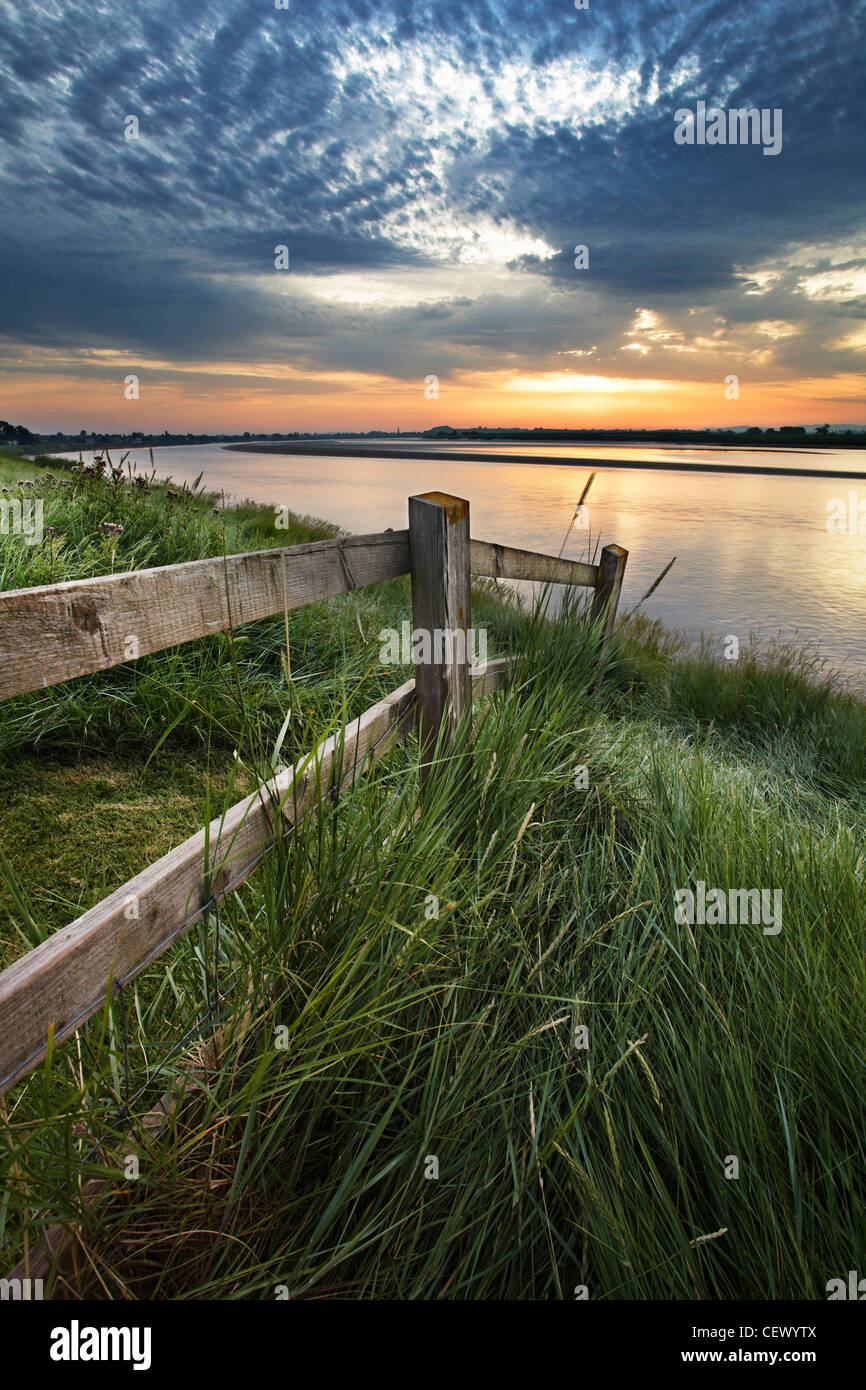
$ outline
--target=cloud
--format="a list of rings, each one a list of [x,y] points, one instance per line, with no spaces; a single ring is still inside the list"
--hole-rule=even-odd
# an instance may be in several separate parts
[[[648,365],[664,361],[664,377],[710,379],[753,362],[779,375],[851,370],[863,355],[857,326],[866,282],[863,259],[842,252],[864,220],[863,192],[854,172],[862,152],[862,16],[843,0],[803,8],[768,0],[744,8],[707,0],[634,0],[577,12],[565,3],[327,0],[282,11],[245,0],[154,0],[135,8],[116,0],[7,0],[0,55],[8,79],[0,116],[6,197],[0,216],[0,243],[9,286],[2,324],[7,348],[46,353],[92,351],[183,364],[282,362],[301,373],[376,372],[402,379],[435,372],[514,371],[541,381],[562,370],[562,357],[591,354],[593,373],[649,380]],[[673,140],[673,111],[700,98],[719,104],[782,107],[785,133],[782,156],[767,161],[759,149],[678,147]],[[274,247],[289,245],[292,270],[274,270]],[[575,245],[589,246],[589,269],[574,268]],[[139,139],[123,137],[128,115],[139,119]]]

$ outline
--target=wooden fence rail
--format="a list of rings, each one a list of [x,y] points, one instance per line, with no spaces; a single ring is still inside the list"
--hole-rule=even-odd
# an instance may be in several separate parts
[[[0,700],[107,668],[198,638],[329,598],[367,584],[409,573],[407,530],[319,542],[0,593]]]
[[[605,547],[598,567],[470,539],[468,502],[436,492],[411,498],[409,530],[343,539],[0,594],[0,697],[6,698],[132,659],[123,642],[136,636],[140,655],[410,572],[415,629],[467,633],[471,626],[470,574],[581,585],[594,588],[591,615],[608,635],[613,626],[627,555],[618,545]],[[0,1094],[32,1071],[52,1046],[71,1035],[103,1006],[111,989],[134,978],[229,890],[249,876],[268,849],[333,788],[350,783],[407,734],[413,707],[423,749],[441,732],[447,743],[473,699],[498,689],[507,678],[504,658],[471,669],[468,642],[415,662],[415,677],[364,712],[293,768],[285,770],[0,973]],[[422,762],[422,781],[431,764]]]
[[[405,530],[326,541],[0,593],[0,701],[111,667],[208,635],[409,573],[409,531]],[[596,587],[599,567],[474,540],[470,544],[472,574]]]

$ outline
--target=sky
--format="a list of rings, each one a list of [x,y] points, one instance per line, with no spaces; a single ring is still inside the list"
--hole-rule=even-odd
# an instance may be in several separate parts
[[[39,431],[257,431],[403,429],[477,425],[674,427],[866,422],[866,181],[864,177],[864,4],[843,0],[804,5],[788,0],[591,0],[580,10],[572,0],[396,0],[163,0],[5,0],[0,11],[0,177],[0,417]],[[782,149],[767,155],[762,144],[682,144],[683,114],[699,104],[775,112]]]

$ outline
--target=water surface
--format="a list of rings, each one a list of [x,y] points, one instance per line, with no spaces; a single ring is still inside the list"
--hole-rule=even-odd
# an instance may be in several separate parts
[[[604,456],[619,459],[748,463],[848,470],[866,468],[866,453],[836,449],[797,451],[595,445],[451,444],[478,453],[473,463],[436,460],[437,445],[429,446],[429,461],[401,459],[399,442],[387,441],[388,457],[373,459],[291,456],[227,450],[218,445],[176,446],[153,450],[157,474],[191,482],[202,469],[207,487],[325,518],[356,534],[407,526],[407,497],[437,488],[469,499],[474,537],[558,554],[583,486],[592,468],[598,472],[587,501],[591,533],[573,528],[563,554],[586,559],[587,543],[616,541],[630,551],[621,605],[631,609],[674,555],[677,563],[643,609],[695,641],[702,633],[720,645],[728,635],[816,644],[837,670],[866,678],[866,534],[856,533],[856,508],[862,501],[866,533],[866,484],[837,479],[700,474],[604,469]],[[490,462],[484,454],[506,450],[529,460],[534,452],[586,460],[586,465]],[[855,535],[828,533],[828,507],[836,498],[854,518]],[[143,448],[129,453],[140,468],[149,468],[149,451]]]

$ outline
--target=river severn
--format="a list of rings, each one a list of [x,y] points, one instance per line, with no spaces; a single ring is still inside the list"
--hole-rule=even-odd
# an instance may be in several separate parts
[[[722,656],[731,635],[744,646],[752,636],[764,643],[776,639],[819,651],[831,667],[862,685],[866,682],[866,482],[832,477],[833,470],[866,472],[866,453],[858,450],[769,450],[655,446],[638,447],[459,443],[459,448],[476,456],[469,463],[437,459],[437,445],[407,439],[406,448],[424,447],[429,457],[406,460],[394,439],[376,443],[388,456],[375,458],[287,455],[229,450],[215,444],[154,448],[156,475],[190,483],[201,471],[207,488],[332,520],[348,532],[363,533],[407,526],[407,497],[430,489],[453,493],[470,501],[472,536],[558,555],[588,475],[597,471],[581,520],[590,528],[572,527],[563,554],[574,559],[587,558],[587,544],[618,542],[630,551],[620,611],[631,609],[674,555],[677,562],[642,610],[695,642],[703,635]],[[676,467],[693,462],[827,470],[827,477],[689,473]],[[665,465],[665,471],[605,467],[605,458]],[[136,448],[128,454],[139,470],[150,470],[149,450]],[[511,463],[496,462],[484,456],[495,452],[515,455]],[[538,453],[563,459],[562,463],[532,462]]]

